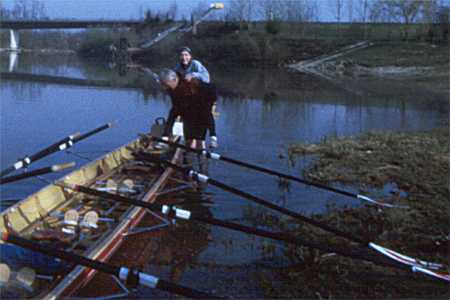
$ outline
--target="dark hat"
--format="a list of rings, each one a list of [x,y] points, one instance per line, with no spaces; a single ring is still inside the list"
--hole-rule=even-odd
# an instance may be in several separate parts
[[[189,47],[185,46],[183,47],[181,47],[178,52],[180,53],[184,51],[189,52],[187,53],[192,54],[192,51]]]

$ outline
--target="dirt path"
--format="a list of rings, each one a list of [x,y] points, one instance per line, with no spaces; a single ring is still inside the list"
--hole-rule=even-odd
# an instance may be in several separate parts
[[[324,77],[330,77],[323,73],[319,68],[322,64],[331,60],[335,60],[335,59],[356,51],[366,48],[374,44],[367,41],[362,41],[364,42],[359,42],[342,48],[336,52],[330,54],[326,54],[315,58],[299,62],[288,66],[289,67],[305,73],[310,73]]]

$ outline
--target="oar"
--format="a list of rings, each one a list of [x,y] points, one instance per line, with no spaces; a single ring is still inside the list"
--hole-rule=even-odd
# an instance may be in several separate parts
[[[348,233],[343,232],[336,228],[331,227],[326,224],[305,216],[281,206],[275,204],[269,201],[228,185],[226,184],[190,169],[181,167],[166,160],[159,159],[144,153],[135,153],[134,155],[139,159],[145,160],[166,165],[180,172],[201,183],[207,183],[251,201],[294,218],[301,221],[322,229],[322,230],[333,233],[338,236],[348,239],[348,240],[367,247],[370,242],[356,237]]]
[[[70,252],[46,246],[30,240],[14,235],[7,233],[3,233],[1,240],[8,243],[14,244],[23,248],[61,259],[66,261],[87,267],[98,271],[116,276],[130,285],[141,285],[149,287],[195,299],[220,299],[219,297],[176,284],[159,278],[149,274],[141,272],[135,269],[116,266],[87,258]]]
[[[4,286],[8,283],[9,280],[11,275],[11,271],[8,265],[4,263],[1,263],[0,266],[0,288]]]
[[[113,123],[108,123],[81,135],[78,132],[63,139],[36,153],[19,160],[13,165],[0,172],[0,178],[24,167],[28,167],[30,164],[51,154],[60,151],[65,150],[71,147],[76,143],[89,137],[104,130],[113,126]]]
[[[4,177],[0,178],[0,185],[8,183],[14,182],[28,178],[46,174],[56,172],[58,172],[75,166],[75,162],[71,162],[71,163],[52,165],[54,166],[46,167],[42,168],[31,171],[16,175],[7,177]]]
[[[206,217],[190,211],[173,206],[165,205],[157,203],[151,203],[133,199],[119,195],[100,191],[90,188],[74,184],[65,184],[61,186],[67,188],[86,194],[99,197],[99,199],[106,199],[141,207],[154,211],[160,212],[171,218],[175,218],[185,220],[191,220],[224,228],[288,243],[313,248],[325,252],[330,252],[355,259],[368,261],[382,266],[386,266],[409,271],[420,272],[441,280],[450,281],[450,276],[445,274],[428,269],[417,260],[413,263],[407,263],[394,259],[394,261],[386,259],[384,256],[380,257],[357,251],[348,251],[338,248],[324,245],[310,240],[302,239],[298,237],[293,237],[281,232],[272,232],[235,223],[221,220],[210,217]],[[380,253],[369,250],[374,254],[378,255]]]
[[[89,137],[98,133],[102,131],[110,128],[114,126],[114,122],[110,122],[103,125],[84,134],[75,137],[73,142],[76,143]]]
[[[151,137],[152,139],[157,141],[163,143],[189,151],[204,155],[206,157],[212,159],[219,160],[237,165],[262,172],[304,184],[312,186],[346,196],[366,201],[380,206],[389,207],[405,208],[408,206],[394,205],[387,203],[380,202],[371,198],[367,196],[350,192],[332,187],[316,182],[306,180],[299,177],[283,173],[270,169],[245,162],[221,155],[217,153],[211,152],[206,150],[196,149],[177,143],[172,142],[168,141],[155,137]]]
[[[370,241],[363,239],[357,237],[321,222],[317,221],[285,208],[274,204],[262,198],[255,196],[211,178],[205,175],[183,167],[178,166],[166,160],[161,160],[151,156],[149,156],[144,153],[136,153],[135,155],[141,159],[164,164],[174,169],[184,173],[198,182],[211,184],[223,190],[227,191],[264,206],[312,225],[325,231],[329,232],[365,247],[372,251],[374,250],[378,253],[393,259],[401,263],[418,267],[431,267],[437,265],[433,263],[424,262],[405,256],[387,255],[389,249],[380,246]]]
[[[32,163],[49,155],[55,152],[63,150],[68,148],[72,146],[74,142],[74,139],[81,134],[78,132],[64,138],[42,150],[39,151],[33,155],[27,156],[22,159],[17,160],[15,164],[5,169],[0,172],[0,178],[22,168],[28,166]]]

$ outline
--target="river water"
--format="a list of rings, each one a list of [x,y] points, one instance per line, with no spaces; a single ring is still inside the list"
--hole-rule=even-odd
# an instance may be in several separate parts
[[[306,158],[291,162],[287,156],[287,146],[299,142],[316,142],[331,136],[357,135],[372,130],[412,131],[428,129],[438,126],[448,119],[449,110],[445,95],[418,88],[413,82],[386,80],[342,81],[333,82],[283,69],[266,70],[244,69],[209,69],[219,91],[217,129],[220,147],[216,151],[228,156],[296,175],[301,175],[301,171],[311,160]],[[0,145],[2,169],[19,158],[32,153],[74,132],[86,132],[107,122],[116,121],[115,127],[79,143],[72,150],[74,154],[58,153],[34,164],[35,168],[63,162],[76,161],[78,166],[134,139],[138,133],[147,131],[155,118],[166,115],[170,107],[170,100],[150,78],[134,70],[120,73],[114,68],[92,62],[82,62],[75,55],[37,54],[19,54],[14,65],[6,54],[1,57]],[[222,295],[226,293],[241,297],[257,297],[262,295],[253,277],[248,277],[248,267],[267,261],[283,263],[282,244],[269,254],[265,250],[267,241],[216,228],[210,228],[206,243],[177,278],[181,283],[206,290],[211,289]],[[220,162],[212,162],[209,169],[211,177],[305,214],[322,213],[331,205],[336,207],[359,205],[354,200],[298,184],[284,185],[276,178]],[[214,217],[250,224],[254,221],[256,214],[267,211],[237,197],[209,186],[205,192],[210,193],[213,204],[208,207]],[[47,184],[35,178],[0,187],[1,200],[21,199]],[[216,265],[220,268],[243,266],[241,270],[217,269],[202,269],[201,265]],[[143,297],[146,291],[139,290],[135,297]],[[46,176],[52,180],[63,175]],[[354,187],[341,187],[355,192]]]

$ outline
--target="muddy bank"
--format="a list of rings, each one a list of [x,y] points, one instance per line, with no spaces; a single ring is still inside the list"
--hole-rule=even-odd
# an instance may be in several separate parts
[[[318,63],[314,62],[313,66],[304,67],[304,62],[288,65],[292,68],[301,72],[311,73],[315,75],[338,83],[343,84],[357,80],[383,80],[387,79],[399,82],[411,83],[432,93],[444,94],[448,99],[449,87],[449,73],[450,59],[448,53],[450,49],[448,43],[442,44],[434,44],[419,42],[379,42],[377,43],[369,43],[370,47],[362,47],[356,51],[346,52],[345,48],[329,55],[331,59],[324,58]]]
[[[356,237],[362,237],[410,256],[441,263],[447,266],[443,271],[448,271],[449,259],[449,186],[448,182],[449,164],[448,126],[433,131],[414,133],[369,133],[356,138],[328,139],[319,144],[307,145],[295,145],[290,148],[291,159],[306,155],[312,155],[316,158],[313,164],[302,173],[306,178],[329,184],[339,183],[344,185],[351,186],[380,200],[409,206],[409,209],[380,209],[366,205],[357,208],[335,209],[331,206],[327,215],[315,217]],[[450,294],[448,284],[406,272],[377,267],[372,264],[317,252],[305,248],[287,247],[286,254],[293,266],[276,270],[277,286],[261,274],[268,297],[297,298],[399,298],[448,299]],[[347,242],[303,225],[292,233],[324,243],[349,247]]]

